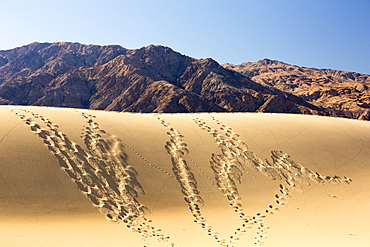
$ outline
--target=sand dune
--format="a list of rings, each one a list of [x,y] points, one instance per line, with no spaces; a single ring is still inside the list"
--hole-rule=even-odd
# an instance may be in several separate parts
[[[279,114],[235,113],[168,114],[134,114],[72,109],[19,106],[0,106],[0,137],[0,246],[256,246],[370,246],[368,236],[370,215],[367,211],[370,206],[370,122],[310,116]]]

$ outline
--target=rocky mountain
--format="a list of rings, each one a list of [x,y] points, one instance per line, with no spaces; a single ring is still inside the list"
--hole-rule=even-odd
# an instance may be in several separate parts
[[[363,74],[352,72],[324,69],[307,68],[287,64],[279,61],[265,59],[253,63],[249,62],[243,63],[239,65],[224,64],[223,67],[236,71],[244,75],[250,79],[266,87],[278,89],[287,93],[295,95],[303,100],[324,110],[327,115],[359,119],[370,120],[370,75]]]
[[[61,43],[34,43],[10,50],[0,51],[0,104],[32,105],[100,109],[117,111],[140,112],[272,112],[298,113],[327,115],[327,111],[310,103],[306,100],[289,92],[285,92],[276,88],[260,84],[237,72],[221,66],[215,61],[209,58],[205,59],[196,59],[185,56],[167,47],[151,45],[140,49],[130,50],[117,46],[101,46],[59,42]]]

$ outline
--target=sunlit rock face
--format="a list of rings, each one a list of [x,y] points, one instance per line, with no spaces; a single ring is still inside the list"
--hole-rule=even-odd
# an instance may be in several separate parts
[[[168,47],[151,45],[139,49],[131,50],[115,45],[106,46],[90,45],[85,45],[77,43],[59,42],[55,43],[34,43],[13,49],[0,52],[0,104],[9,105],[31,105],[80,108],[132,112],[158,113],[213,112],[277,112],[315,114],[327,114],[324,110],[317,107],[300,98],[282,91],[264,86],[251,80],[245,76],[234,71],[224,68],[211,58],[201,59],[195,59],[181,54]]]
[[[1,244],[5,246],[130,246],[363,246],[369,245],[368,232],[370,197],[368,176],[370,169],[370,123],[363,121],[298,115],[251,113],[138,114],[71,109],[19,106],[2,106],[0,132]]]
[[[268,87],[272,87],[294,95],[326,111],[327,115],[366,120],[370,120],[370,75],[353,72],[328,69],[321,69],[301,67],[274,60],[264,59],[253,63],[248,62],[237,65],[229,64],[224,64],[223,67],[236,71],[246,76],[256,82]]]

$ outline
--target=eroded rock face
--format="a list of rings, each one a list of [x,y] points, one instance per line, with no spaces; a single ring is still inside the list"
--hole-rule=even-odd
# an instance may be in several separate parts
[[[316,104],[312,97],[321,97],[320,93],[310,94],[304,97],[293,90],[288,91],[284,88],[248,78],[251,74],[244,75],[235,71],[235,67],[230,66],[225,69],[212,59],[194,59],[174,51],[168,47],[152,45],[134,50],[128,50],[119,46],[102,46],[60,42],[61,43],[33,43],[22,47],[0,52],[0,104],[13,104],[69,107],[136,112],[242,112],[271,112],[294,113],[329,115],[339,115],[324,105]],[[368,86],[364,83],[357,86],[357,91],[367,92]],[[360,107],[366,107],[368,103],[364,101]],[[329,95],[342,93],[329,91]],[[351,117],[359,118],[357,113]],[[367,119],[362,112],[362,119]],[[346,95],[352,92],[343,91]],[[347,74],[348,79],[353,75]]]
[[[327,115],[345,117],[359,119],[370,120],[370,75],[351,72],[326,69],[320,69],[300,67],[268,59],[264,59],[253,63],[248,62],[238,65],[224,64],[223,67],[236,71],[246,76],[256,82],[267,87],[272,87],[294,95],[324,110]]]

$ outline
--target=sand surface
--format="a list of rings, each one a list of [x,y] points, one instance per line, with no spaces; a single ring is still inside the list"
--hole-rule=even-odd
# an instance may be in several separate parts
[[[71,109],[19,106],[0,106],[0,246],[222,246],[370,246],[368,234],[370,230],[370,122],[300,115],[250,113],[154,114],[135,114]]]

